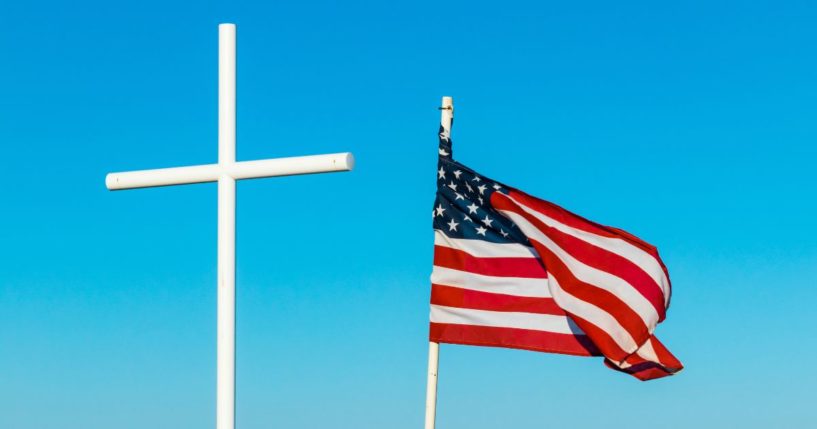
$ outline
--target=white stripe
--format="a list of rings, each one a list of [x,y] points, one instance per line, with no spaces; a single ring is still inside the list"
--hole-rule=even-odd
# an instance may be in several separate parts
[[[494,243],[482,240],[474,239],[464,239],[450,238],[438,230],[435,230],[435,245],[463,251],[475,257],[483,258],[496,257],[506,257],[535,258],[539,256],[534,248],[515,243]]]
[[[507,197],[527,212],[534,216],[545,224],[562,232],[573,236],[600,248],[616,254],[630,261],[639,267],[654,280],[663,292],[665,305],[669,303],[670,293],[670,284],[663,269],[655,257],[642,249],[622,239],[607,237],[581,230],[564,224],[532,208],[509,196]]]
[[[536,297],[545,298],[552,297],[546,279],[542,278],[504,277],[489,276],[437,266],[433,266],[431,277],[431,282],[435,284],[450,286],[477,291],[525,297]]]
[[[503,312],[468,309],[435,305],[431,304],[430,322],[437,323],[484,326],[493,327],[524,329],[557,333],[565,334],[582,335],[583,333],[576,325],[572,324],[566,316],[562,316],[517,312]]]
[[[632,337],[619,323],[614,317],[602,309],[590,303],[577,298],[563,290],[552,273],[548,272],[548,279],[554,299],[561,308],[568,312],[576,315],[606,332],[621,349],[628,353],[632,353],[637,347],[636,343]]]
[[[519,228],[531,239],[541,243],[557,256],[567,267],[576,278],[583,282],[588,283],[612,293],[638,314],[648,329],[649,333],[652,333],[659,319],[658,313],[649,301],[626,281],[609,273],[584,264],[565,251],[537,228],[526,220],[522,215],[509,211],[502,211],[502,213],[516,223]],[[575,313],[581,317],[582,313]]]
[[[657,355],[652,344],[652,338],[650,338],[638,349],[637,354],[642,358],[649,361],[661,364],[660,360]]]

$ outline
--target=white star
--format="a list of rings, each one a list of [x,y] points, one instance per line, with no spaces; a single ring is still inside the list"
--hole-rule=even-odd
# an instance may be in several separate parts
[[[448,152],[443,149],[439,149],[439,154],[443,156],[448,156],[449,154]]]
[[[438,179],[444,179],[445,177],[445,171],[442,166],[441,168],[440,166],[440,170],[438,172]]]
[[[504,237],[508,237],[509,234],[503,230],[501,229],[500,231],[503,236]]]
[[[497,184],[494,184],[493,187],[495,190],[500,190],[501,188],[501,186]]]
[[[477,212],[478,206],[476,205],[472,202],[472,204],[468,206],[467,207],[469,211],[469,213],[476,214]]]
[[[456,191],[456,189],[457,185],[452,181],[449,185],[446,185],[454,191]]]
[[[464,215],[463,221],[464,220],[470,222],[474,223],[473,222],[472,220],[468,215]]]
[[[489,227],[491,227],[491,224],[493,220],[491,219],[486,215],[485,219],[481,220],[483,224],[484,224]]]
[[[480,226],[476,228],[476,233],[480,235],[486,236],[486,232],[487,232],[486,228]]]
[[[457,227],[459,224],[454,221],[456,220],[452,219],[451,220],[447,225],[449,226],[449,231],[457,231]]]
[[[469,192],[473,193],[474,191],[472,187],[466,182],[465,184]]]
[[[480,195],[483,195],[485,190],[488,188],[484,185],[479,185],[478,188]]]
[[[459,179],[459,178],[462,173],[462,171],[460,170],[456,170],[455,172],[454,170],[455,178],[458,179]]]
[[[479,202],[484,205],[484,203],[482,197],[478,197]]]
[[[481,178],[480,180],[480,177],[476,176],[471,180],[473,181],[480,182]]]
[[[456,195],[455,201],[461,199],[465,200],[464,199],[464,196],[458,193],[455,193]]]
[[[440,204],[436,209],[436,212],[438,216],[442,216],[445,210]]]

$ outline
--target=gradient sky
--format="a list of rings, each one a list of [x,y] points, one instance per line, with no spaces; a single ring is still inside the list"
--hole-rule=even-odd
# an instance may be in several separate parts
[[[438,428],[801,428],[816,420],[814,355],[817,351],[817,167],[817,6],[807,1],[699,1],[657,5],[653,2],[580,2],[569,5],[511,2],[195,2],[161,1],[119,2],[78,0],[69,2],[4,2],[0,7],[0,202],[0,428],[213,428],[215,413],[216,185],[210,184],[109,193],[103,185],[106,172],[215,162],[217,155],[217,23],[238,24],[238,158],[242,160],[351,150],[358,160],[355,172],[241,182],[238,187],[237,422],[240,428],[421,428],[424,407],[429,285],[433,239],[429,214],[434,198],[439,97],[453,95],[457,114],[453,134],[458,159],[479,171],[597,221],[629,230],[659,247],[674,284],[673,306],[657,334],[687,368],[675,377],[644,383],[605,368],[601,360],[503,349],[442,345]]]

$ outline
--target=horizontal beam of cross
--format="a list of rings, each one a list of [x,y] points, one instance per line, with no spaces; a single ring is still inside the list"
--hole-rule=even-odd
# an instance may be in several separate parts
[[[347,171],[353,170],[354,162],[354,156],[349,152],[332,154],[292,157],[218,164],[211,164],[192,166],[111,173],[106,176],[106,185],[109,190],[118,190],[211,182],[215,182],[222,176],[227,176],[237,180],[281,176]]]

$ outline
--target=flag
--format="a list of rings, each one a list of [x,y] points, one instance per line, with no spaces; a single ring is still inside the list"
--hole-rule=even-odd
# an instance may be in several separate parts
[[[671,286],[668,273],[655,247],[624,231],[592,222],[553,204],[481,175],[453,159],[450,131],[441,126],[436,198],[432,214],[435,240],[430,313],[430,342],[502,347],[584,356],[604,356],[607,366],[645,380],[672,375],[684,367],[653,335],[656,326],[665,319],[671,296]]]

